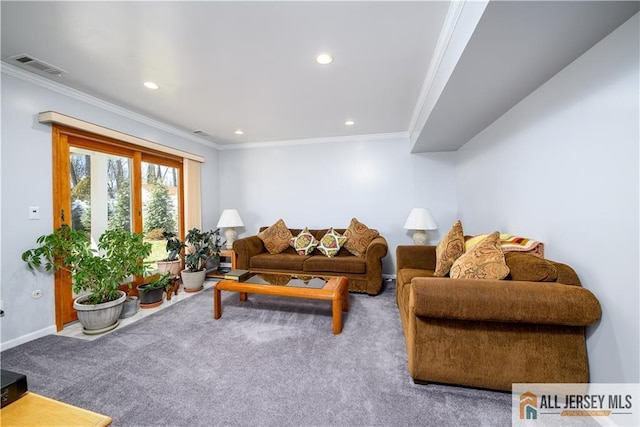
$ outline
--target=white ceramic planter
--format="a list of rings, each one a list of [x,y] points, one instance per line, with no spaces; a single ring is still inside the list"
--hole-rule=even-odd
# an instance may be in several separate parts
[[[118,291],[120,295],[119,299],[105,303],[92,305],[82,304],[87,298],[86,296],[80,296],[74,300],[73,307],[77,310],[78,318],[83,326],[83,332],[86,334],[96,334],[106,332],[115,328],[119,323],[118,319],[122,311],[124,303],[127,297],[126,293],[122,291]]]
[[[195,292],[201,290],[203,287],[204,279],[205,281],[206,270],[202,270],[197,272],[192,272],[186,269],[181,272],[183,285],[186,292]]]

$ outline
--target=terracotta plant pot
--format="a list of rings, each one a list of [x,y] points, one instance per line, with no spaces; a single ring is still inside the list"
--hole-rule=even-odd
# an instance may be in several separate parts
[[[157,261],[157,268],[160,273],[169,273],[173,276],[179,275],[181,270],[181,260],[176,260],[174,261]]]

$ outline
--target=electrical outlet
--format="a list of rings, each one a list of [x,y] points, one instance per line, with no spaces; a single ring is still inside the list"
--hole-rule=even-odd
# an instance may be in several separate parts
[[[30,206],[29,209],[29,219],[32,220],[38,220],[40,219],[40,215],[39,212],[40,208],[37,206]]]

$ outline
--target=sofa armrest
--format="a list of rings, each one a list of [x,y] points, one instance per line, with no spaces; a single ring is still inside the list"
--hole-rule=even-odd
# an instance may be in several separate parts
[[[436,262],[436,246],[410,245],[405,246],[398,246],[396,250],[396,258],[397,270],[406,269],[435,270]]]
[[[367,248],[365,253],[366,271],[368,277],[379,277],[381,284],[382,272],[382,264],[381,259],[387,255],[388,249],[388,245],[386,240],[383,236],[378,236],[371,241]]]
[[[410,297],[410,309],[418,316],[434,318],[513,323],[548,324],[574,326],[587,326],[598,320],[601,314],[601,307],[595,296],[589,291],[581,287],[564,285],[559,283],[550,283],[513,281],[439,278],[413,278]]]
[[[379,260],[383,258],[387,255],[388,250],[388,246],[387,242],[385,238],[381,236],[376,236],[369,244],[365,252],[365,257],[367,261],[372,260]]]
[[[233,248],[237,257],[236,264],[236,268],[241,269],[249,269],[249,261],[251,257],[267,251],[261,239],[254,235],[236,240],[233,242]]]

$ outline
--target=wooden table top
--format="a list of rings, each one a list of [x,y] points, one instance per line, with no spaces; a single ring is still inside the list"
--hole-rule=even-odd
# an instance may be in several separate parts
[[[20,398],[0,410],[0,422],[3,427],[16,426],[63,426],[67,427],[86,426],[109,426],[113,420],[110,417],[45,397],[31,392],[27,392]]]

